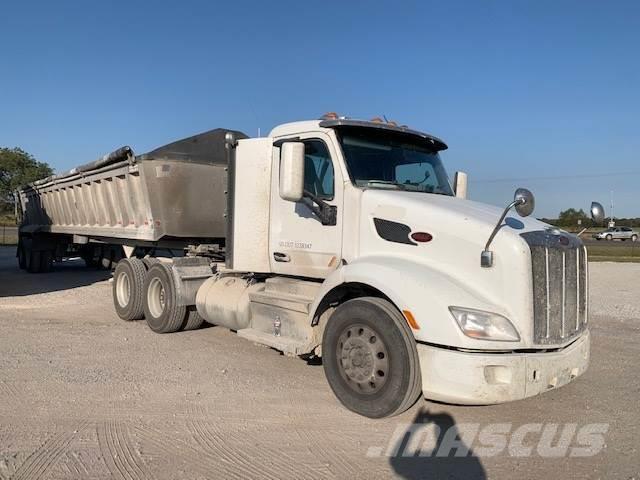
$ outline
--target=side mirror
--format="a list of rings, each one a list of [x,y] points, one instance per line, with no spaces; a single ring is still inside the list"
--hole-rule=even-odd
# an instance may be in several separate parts
[[[533,211],[535,207],[535,200],[534,196],[530,190],[523,188],[517,188],[514,195],[515,208],[518,214],[522,217],[526,217],[530,215]]]
[[[304,144],[300,142],[284,142],[281,147],[279,190],[280,197],[284,200],[293,202],[297,202],[302,199],[304,190]]]
[[[590,210],[591,212],[591,217],[594,223],[600,224],[604,221],[605,215],[604,207],[600,203],[596,202],[592,202]]]
[[[460,171],[456,171],[454,178],[454,188],[455,196],[459,198],[466,199],[467,197],[467,173]]]

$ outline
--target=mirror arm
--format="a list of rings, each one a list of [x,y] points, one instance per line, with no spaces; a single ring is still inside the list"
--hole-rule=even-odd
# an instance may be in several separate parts
[[[481,266],[487,268],[493,266],[493,252],[489,250],[490,246],[501,226],[508,212],[515,206],[523,203],[526,201],[521,198],[512,202],[506,207],[492,232],[486,244],[484,249],[481,254]]]
[[[331,205],[308,191],[304,190],[303,195],[303,202],[320,220],[323,225],[333,226],[337,224],[337,208]]]

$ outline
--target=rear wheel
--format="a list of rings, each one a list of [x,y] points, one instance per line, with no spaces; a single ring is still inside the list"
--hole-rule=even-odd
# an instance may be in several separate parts
[[[324,371],[330,386],[335,394],[345,407],[359,414],[372,418],[388,417],[401,413],[414,404],[422,389],[419,361],[414,337],[402,315],[387,300],[371,297],[364,297],[347,301],[336,309],[329,319],[324,332],[322,346]]]
[[[23,270],[27,268],[27,260],[25,250],[25,248],[23,244],[19,244],[18,248],[17,249],[17,256],[18,260],[19,268]]]
[[[186,314],[186,307],[182,305],[178,305],[178,297],[173,279],[173,273],[169,266],[160,262],[151,266],[147,274],[144,284],[144,313],[147,323],[152,330],[157,333],[169,333],[177,331],[182,327]]]
[[[40,253],[40,264],[39,273],[47,273],[51,271],[53,264],[53,251],[45,250]]]
[[[41,259],[41,251],[30,250],[26,252],[27,257],[27,261],[26,268],[29,273],[40,273]]]
[[[187,308],[187,309],[181,330],[185,331],[194,330],[201,327],[204,321],[198,312],[195,306],[191,306]]]
[[[140,259],[134,258],[121,260],[117,265],[114,273],[113,290],[113,299],[115,308],[117,313],[120,318],[127,321],[140,319],[144,317],[143,298],[143,290],[146,273],[146,269],[144,264]]]

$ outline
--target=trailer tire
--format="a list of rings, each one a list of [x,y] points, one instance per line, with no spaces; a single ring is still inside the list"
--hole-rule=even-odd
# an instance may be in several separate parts
[[[402,315],[389,301],[374,297],[362,297],[350,300],[338,306],[328,320],[323,336],[322,346],[324,371],[330,386],[336,396],[346,408],[369,418],[385,418],[402,413],[416,402],[422,389],[420,368],[415,339]]]
[[[152,265],[147,273],[144,284],[144,293],[143,300],[145,317],[148,325],[155,333],[169,333],[178,331],[182,327],[186,313],[186,307],[183,305],[178,305],[178,298],[173,277],[173,273],[170,267],[161,262]]]
[[[187,308],[187,309],[181,330],[185,331],[194,330],[200,328],[204,321],[198,312],[195,306],[191,306]]]
[[[48,250],[40,251],[40,262],[39,273],[48,273],[52,270],[53,262],[53,252]]]
[[[20,244],[19,245],[17,249],[18,264],[20,269],[25,270],[27,267],[27,261],[25,249],[24,245]]]
[[[113,288],[112,287],[114,305],[116,312],[120,318],[126,321],[137,320],[143,318],[144,314],[143,300],[144,284],[146,273],[146,269],[142,261],[136,258],[122,259],[117,265],[114,273]]]
[[[30,273],[40,273],[41,259],[41,252],[39,251],[30,250],[26,252],[27,258],[27,271]]]

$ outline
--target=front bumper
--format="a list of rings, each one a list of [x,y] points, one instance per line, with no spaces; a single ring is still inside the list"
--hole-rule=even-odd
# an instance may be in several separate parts
[[[561,351],[541,353],[469,353],[421,344],[417,345],[422,376],[424,398],[450,403],[472,405],[483,405],[507,402],[533,396],[564,385],[585,372],[588,366],[590,353],[590,334],[588,328],[577,340]]]

